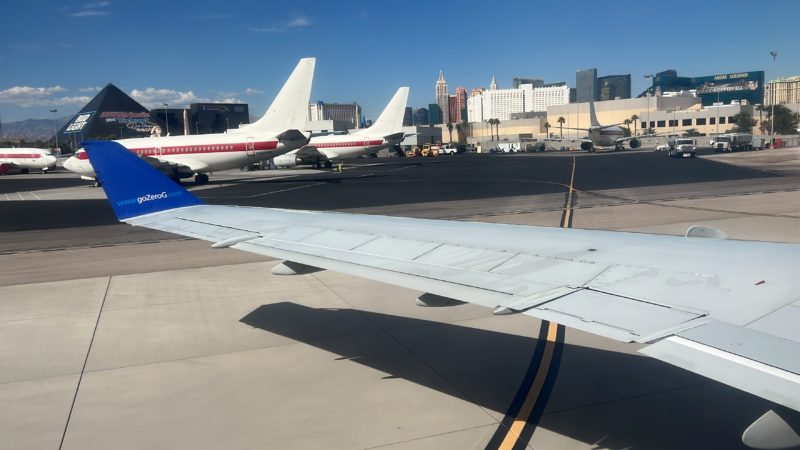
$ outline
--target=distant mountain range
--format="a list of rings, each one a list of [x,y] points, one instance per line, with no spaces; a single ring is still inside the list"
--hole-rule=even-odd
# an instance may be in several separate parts
[[[54,124],[59,130],[69,120],[74,116],[65,116],[53,119],[29,119],[13,122],[3,122],[0,126],[0,140],[6,139],[13,140],[23,139],[28,141],[43,140],[48,140],[52,138],[54,134]]]
[[[54,134],[54,120],[57,128],[59,129],[65,125],[68,121],[75,116],[70,115],[53,119],[29,119],[12,122],[4,122],[0,123],[0,140],[10,140],[14,141],[22,139],[29,141],[33,141],[40,140],[45,141],[51,139]],[[250,116],[250,123],[255,122],[260,117]]]

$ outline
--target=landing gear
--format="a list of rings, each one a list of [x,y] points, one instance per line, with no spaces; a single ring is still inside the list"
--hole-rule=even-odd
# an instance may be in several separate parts
[[[20,168],[20,173],[23,174],[27,174],[29,173],[29,169],[25,168],[21,169]]]
[[[202,185],[208,183],[209,179],[209,178],[207,174],[198,174],[194,176],[195,184],[200,185]]]
[[[324,167],[327,169],[329,169],[333,167],[333,165],[331,161],[330,160],[326,160],[324,163]]]
[[[623,150],[623,146],[619,144],[616,144],[614,150],[616,152],[622,151]]]

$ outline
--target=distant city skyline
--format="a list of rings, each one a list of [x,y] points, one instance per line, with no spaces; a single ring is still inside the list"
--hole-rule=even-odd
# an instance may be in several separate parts
[[[57,6],[35,2],[15,2],[4,7],[4,41],[0,45],[0,115],[4,123],[29,118],[51,118],[77,112],[103,86],[112,82],[147,107],[185,106],[192,102],[237,101],[249,103],[252,114],[259,115],[265,110],[300,57],[315,56],[318,60],[311,102],[360,103],[367,118],[375,118],[399,86],[410,86],[409,107],[425,107],[432,102],[431,87],[441,69],[451,86],[464,86],[469,93],[495,76],[500,88],[512,87],[513,77],[533,77],[551,81],[565,81],[574,88],[576,70],[594,66],[600,74],[631,74],[631,92],[635,96],[650,84],[642,76],[673,68],[685,76],[765,70],[767,79],[800,75],[800,48],[794,44],[800,3],[769,0],[754,4],[738,0],[723,4],[677,1],[665,8],[660,4],[631,4],[613,8],[588,0],[569,7],[582,14],[569,14],[562,4],[519,2],[488,6],[485,2],[468,1],[453,5],[412,0],[399,8],[380,2],[335,3],[298,0],[286,5],[247,0],[218,12],[219,4],[179,0],[155,5],[115,1],[68,1]],[[503,23],[503,33],[438,34],[437,42],[447,46],[447,52],[431,52],[404,39],[402,30],[427,29],[430,17],[447,17],[447,23],[464,23],[468,28],[477,13],[484,22]],[[719,35],[724,23],[753,29],[734,42]],[[545,17],[532,30],[529,21]],[[778,52],[775,64],[768,52]],[[668,23],[669,33],[659,32]]]

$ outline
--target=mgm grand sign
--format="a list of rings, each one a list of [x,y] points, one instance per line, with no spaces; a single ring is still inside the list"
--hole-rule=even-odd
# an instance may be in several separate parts
[[[722,74],[705,77],[698,77],[694,79],[697,86],[697,94],[703,98],[703,105],[709,105],[718,102],[729,103],[735,100],[746,100],[752,104],[761,103],[764,95],[764,71],[756,71],[754,72],[742,72],[727,74]]]

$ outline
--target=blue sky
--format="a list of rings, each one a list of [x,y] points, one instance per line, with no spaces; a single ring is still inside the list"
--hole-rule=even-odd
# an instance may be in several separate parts
[[[439,70],[443,70],[452,94],[458,85],[468,88],[487,86],[493,74],[501,87],[510,87],[512,76],[543,77],[547,82],[566,81],[574,87],[576,69],[597,67],[599,75],[632,73],[634,96],[647,86],[641,75],[672,68],[687,76],[766,69],[768,78],[800,74],[799,2],[794,0],[749,2],[741,1],[714,2],[673,0],[669,2],[618,1],[520,2],[352,1],[155,1],[103,0],[87,2],[28,0],[2,6],[3,39],[0,43],[0,116],[3,121],[52,117],[49,108],[59,108],[59,116],[74,113],[105,84],[112,82],[148,106],[166,102],[176,106],[194,101],[240,100],[250,104],[251,115],[261,115],[301,56],[318,57],[312,100],[361,103],[367,117],[375,117],[399,86],[411,86],[409,106],[422,107],[434,101],[434,86]],[[780,54],[774,66],[768,53],[771,49]]]

